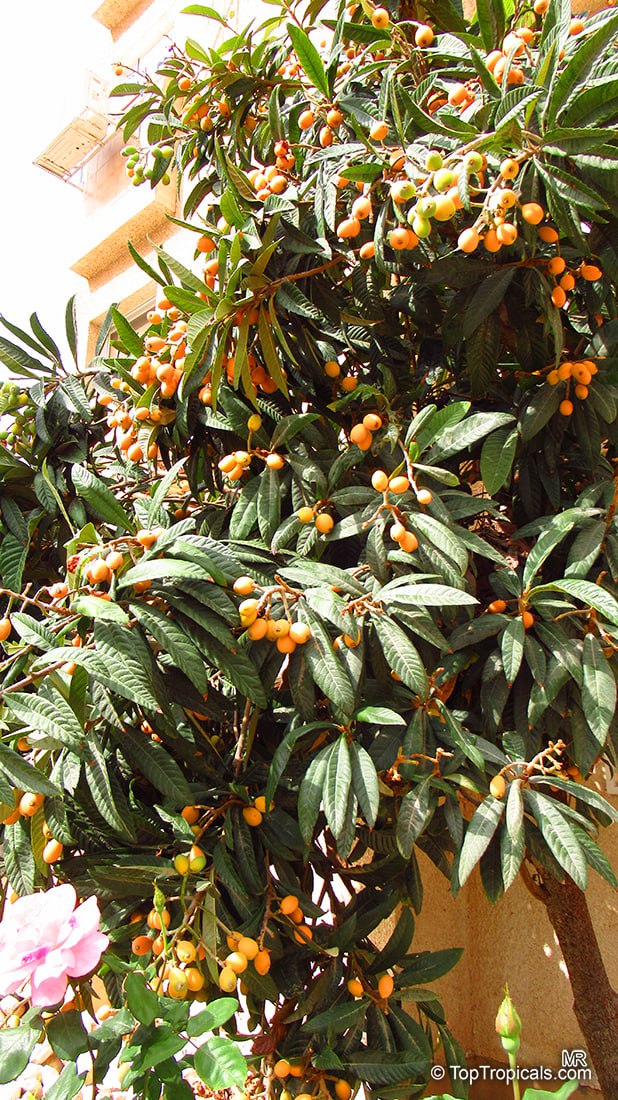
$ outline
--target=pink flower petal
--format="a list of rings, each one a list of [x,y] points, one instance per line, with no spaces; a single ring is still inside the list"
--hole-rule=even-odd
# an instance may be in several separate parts
[[[66,993],[67,976],[76,977],[83,976],[95,968],[109,941],[108,937],[99,932],[100,914],[96,898],[92,897],[76,907],[77,897],[74,887],[69,884],[63,884],[47,891],[18,899],[13,905],[7,906],[0,927],[0,995],[14,992],[30,980],[33,1005],[48,1005],[57,1003]]]
[[[36,1006],[50,1006],[62,1001],[66,992],[67,984],[67,978],[65,974],[55,975],[47,975],[43,973],[40,978],[36,974],[32,976],[31,983],[31,996],[32,1004]]]

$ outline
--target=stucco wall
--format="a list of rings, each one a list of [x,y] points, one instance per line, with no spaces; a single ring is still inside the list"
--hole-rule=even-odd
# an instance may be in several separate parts
[[[494,907],[487,901],[477,872],[473,874],[457,899],[452,899],[447,882],[423,854],[419,855],[425,888],[424,906],[417,923],[413,946],[415,952],[462,945],[465,954],[456,968],[432,986],[443,1001],[448,1022],[471,1060],[505,1062],[494,1028],[495,1015],[506,984],[523,1021],[521,1064],[560,1066],[562,1049],[586,1048],[572,1008],[572,998],[566,967],[543,905],[532,896],[520,878]],[[595,873],[591,871],[587,899],[611,983],[618,989],[618,896],[615,890]],[[618,827],[613,827],[602,838],[602,847],[613,866],[618,869]],[[477,1090],[478,1097],[487,1095],[499,1100],[500,1092],[494,1085],[492,1091]],[[618,797],[610,798],[618,808]]]

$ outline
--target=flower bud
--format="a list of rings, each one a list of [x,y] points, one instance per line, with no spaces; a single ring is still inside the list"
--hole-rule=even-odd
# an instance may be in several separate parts
[[[495,1028],[502,1041],[502,1045],[507,1053],[516,1053],[519,1048],[519,1039],[522,1023],[508,992],[507,992],[499,1008],[495,1023]]]

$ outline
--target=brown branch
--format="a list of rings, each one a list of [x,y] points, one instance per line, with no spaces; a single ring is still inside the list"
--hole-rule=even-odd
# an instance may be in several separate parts
[[[247,700],[245,706],[242,720],[238,736],[233,763],[233,770],[235,778],[239,776],[242,766],[250,720],[252,712],[252,704],[250,700]]]

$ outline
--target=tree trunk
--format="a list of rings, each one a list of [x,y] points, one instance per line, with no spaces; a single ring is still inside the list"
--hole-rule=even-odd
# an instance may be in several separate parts
[[[618,995],[609,982],[584,894],[568,876],[563,884],[548,875],[543,878],[543,899],[551,922],[555,930],[567,968],[573,993],[573,1008],[593,1063],[605,1100],[618,1100]]]

